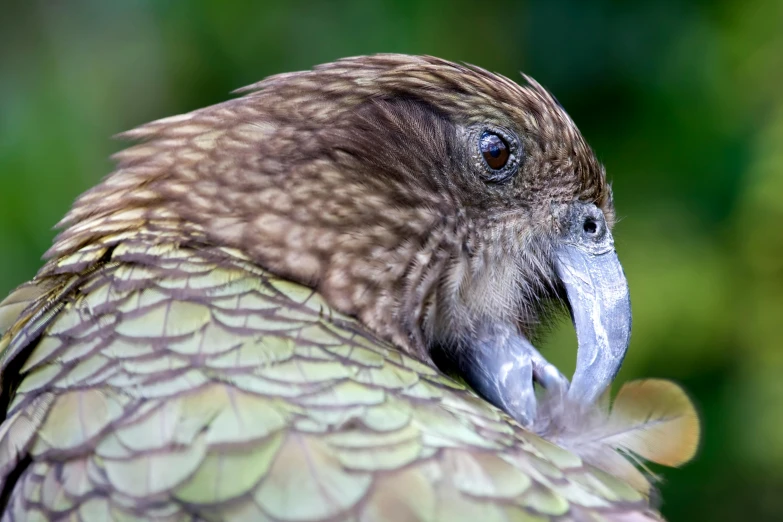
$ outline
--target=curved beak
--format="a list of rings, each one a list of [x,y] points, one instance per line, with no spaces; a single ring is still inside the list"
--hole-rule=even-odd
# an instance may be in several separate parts
[[[567,394],[569,400],[582,404],[593,404],[613,381],[620,369],[629,344],[632,318],[628,285],[621,265],[615,251],[611,233],[604,228],[600,237],[592,241],[567,242],[558,248],[555,258],[556,271],[566,290],[577,335],[578,345],[576,370]]]

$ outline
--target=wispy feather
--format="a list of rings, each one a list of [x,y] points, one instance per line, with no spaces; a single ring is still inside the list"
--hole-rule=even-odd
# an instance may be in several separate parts
[[[673,382],[660,379],[647,379],[627,382],[619,391],[614,400],[610,402],[608,391],[594,407],[586,409],[552,393],[545,394],[540,404],[538,420],[533,428],[538,434],[578,455],[586,462],[624,479],[641,492],[648,493],[658,478],[644,463],[651,462],[672,467],[681,465],[693,458],[697,450],[700,436],[700,424],[694,405],[682,388]]]

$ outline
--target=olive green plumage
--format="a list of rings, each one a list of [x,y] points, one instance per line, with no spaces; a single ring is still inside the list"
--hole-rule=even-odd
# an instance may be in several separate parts
[[[243,98],[144,125],[126,135],[141,142],[116,155],[117,170],[75,202],[39,274],[0,303],[0,520],[236,520],[293,522],[607,520],[633,522],[660,520],[648,500],[646,479],[614,451],[617,446],[672,466],[690,458],[699,429],[686,396],[676,389],[659,409],[660,387],[636,386],[613,417],[583,411],[612,380],[624,356],[631,324],[627,288],[612,242],[613,202],[604,171],[561,106],[533,80],[525,87],[482,70],[433,58],[386,55],[343,60],[308,71],[269,78],[250,88]],[[571,384],[526,340],[567,291],[580,339],[577,373]],[[609,441],[601,426],[643,427],[656,408],[654,439],[669,441],[660,452],[643,436]],[[533,379],[549,390],[537,415]],[[681,448],[670,434],[690,434]],[[563,413],[565,404],[580,406],[573,417]]]
[[[358,322],[333,310],[311,289],[274,277],[253,265],[238,252],[216,248],[196,251],[187,245],[149,244],[131,238],[109,251],[97,247],[60,262],[63,267],[99,258],[98,266],[76,284],[38,298],[35,286],[55,285],[56,277],[20,289],[0,307],[5,329],[20,309],[30,307],[26,315],[53,305],[59,313],[31,319],[4,349],[10,354],[28,331],[46,330],[19,371],[22,376],[0,433],[0,476],[7,478],[20,468],[3,520],[65,519],[80,520],[129,520],[141,517],[158,520],[416,520],[483,521],[588,519],[646,509],[646,499],[631,487],[519,427],[457,383],[367,333]]]

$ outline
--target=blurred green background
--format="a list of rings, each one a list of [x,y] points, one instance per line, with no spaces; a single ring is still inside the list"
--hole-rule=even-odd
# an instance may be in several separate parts
[[[473,63],[518,79],[520,69],[532,75],[556,94],[594,147],[612,179],[620,220],[616,230],[616,244],[630,281],[634,310],[634,335],[621,380],[642,376],[670,377],[684,384],[696,401],[704,419],[704,441],[696,461],[682,469],[665,471],[662,511],[672,520],[779,520],[783,515],[783,164],[783,2],[774,0],[654,1],[564,0],[515,2],[462,0],[373,2],[365,0],[308,2],[40,1],[4,2],[0,22],[0,295],[34,275],[54,233],[52,228],[76,196],[112,169],[107,156],[124,146],[109,136],[142,123],[224,100],[230,91],[273,73],[301,69],[345,56],[381,52],[429,54]],[[547,354],[566,371],[573,368],[575,343],[570,325],[563,324],[549,337]]]

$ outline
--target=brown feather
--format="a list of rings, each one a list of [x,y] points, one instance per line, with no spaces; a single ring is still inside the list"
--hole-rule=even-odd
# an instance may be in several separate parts
[[[552,206],[576,199],[597,202],[612,223],[613,209],[604,171],[562,107],[539,85],[528,78],[525,87],[485,70],[429,57],[382,55],[341,60],[309,71],[273,76],[242,90],[245,97],[145,125],[123,135],[142,142],[116,155],[117,170],[80,198],[60,225],[64,229],[48,254],[51,261],[40,275],[58,272],[56,259],[110,236],[143,229],[151,242],[161,235],[178,235],[182,241],[238,248],[262,266],[278,274],[318,288],[337,309],[357,316],[378,335],[426,358],[429,345],[457,339],[485,317],[506,316],[526,328],[537,324],[544,296],[552,295],[552,269],[547,250],[552,231]],[[476,122],[506,126],[519,134],[526,154],[521,172],[509,186],[487,186],[473,171],[461,132]]]

